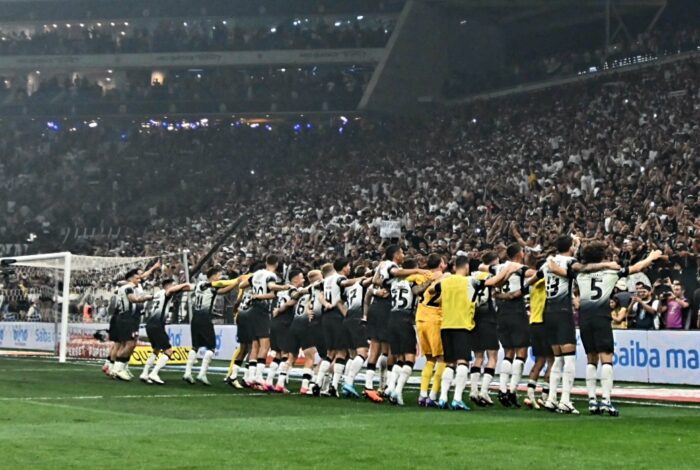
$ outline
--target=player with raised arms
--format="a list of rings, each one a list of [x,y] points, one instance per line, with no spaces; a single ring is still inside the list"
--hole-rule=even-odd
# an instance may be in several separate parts
[[[611,416],[619,416],[619,411],[611,404],[611,394],[613,386],[613,366],[614,340],[608,303],[618,279],[643,271],[662,256],[662,252],[658,250],[652,252],[644,259],[631,266],[620,269],[600,269],[596,265],[604,262],[608,255],[607,243],[601,242],[591,242],[583,248],[583,265],[576,277],[580,293],[580,335],[588,361],[586,380],[589,402],[589,413],[594,414],[607,414]],[[601,377],[602,401],[598,403],[596,389],[596,374],[598,363],[601,363]],[[566,272],[552,260],[548,260],[548,268],[561,276]]]
[[[443,256],[433,253],[427,258],[427,269],[432,272],[432,282],[420,287],[416,292],[421,295],[416,310],[416,330],[421,353],[426,356],[426,363],[422,371],[418,403],[419,406],[432,407],[437,407],[437,400],[441,384],[441,380],[445,367],[441,335],[442,313],[438,297],[430,292],[429,288],[434,286],[439,280],[450,275],[443,272],[448,268]],[[428,391],[432,379],[432,386],[429,394]]]
[[[534,270],[528,271],[527,267],[522,264],[524,260],[524,250],[520,244],[515,243],[508,246],[506,252],[508,260],[489,269],[491,273],[497,274],[504,270],[509,269],[514,264],[520,266],[519,270],[513,271],[511,275],[496,294],[497,314],[497,323],[499,338],[504,350],[504,354],[499,375],[499,400],[504,407],[520,407],[517,397],[517,387],[520,381],[525,363],[527,359],[527,350],[530,344],[528,317],[524,300],[526,292],[526,278],[535,274]]]
[[[352,277],[362,279],[362,280],[346,288],[345,292],[347,300],[347,314],[343,321],[343,326],[349,339],[349,349],[354,351],[355,357],[347,363],[342,391],[343,395],[355,398],[361,397],[354,387],[355,378],[362,368],[368,356],[369,348],[366,327],[366,317],[364,313],[364,301],[366,292],[372,281],[371,274],[368,278],[369,270],[364,266],[357,266]]]
[[[488,286],[479,292],[476,301],[474,338],[474,361],[470,370],[470,381],[471,385],[470,398],[472,402],[481,407],[493,406],[493,402],[489,394],[490,385],[495,375],[495,370],[498,358],[499,344],[497,324],[497,317],[494,293],[496,287]],[[481,263],[487,270],[498,264],[498,256],[494,251],[482,254]]]
[[[323,358],[319,368],[318,377],[322,377],[327,373],[334,362],[331,386],[328,393],[332,396],[339,397],[339,384],[344,372],[348,348],[346,331],[343,326],[343,321],[347,314],[346,294],[345,289],[361,281],[364,277],[348,279],[351,269],[349,260],[345,258],[337,258],[332,265],[327,264],[322,267],[324,278],[323,284],[324,294],[322,301],[324,307],[322,321],[324,340],[327,350],[327,355]]]
[[[389,336],[389,322],[391,306],[391,299],[389,295],[392,284],[396,278],[409,276],[413,274],[422,274],[426,276],[430,276],[430,271],[422,269],[405,269],[401,268],[405,256],[402,248],[398,245],[392,244],[385,249],[385,260],[379,263],[372,281],[376,289],[371,290],[374,294],[367,316],[367,330],[371,341],[368,362],[368,369],[376,364],[380,379],[380,394],[383,383],[383,375],[385,371],[390,371],[394,364],[394,358],[390,355]]]
[[[146,323],[146,332],[152,348],[152,352],[147,359],[142,373],[140,376],[140,380],[147,383],[153,383],[161,385],[165,384],[158,374],[172,356],[173,352],[169,337],[165,329],[166,318],[169,307],[170,301],[175,295],[181,292],[189,291],[192,289],[192,285],[188,283],[176,284],[173,280],[168,278],[162,281],[162,288],[154,297],[150,305],[150,309]],[[149,372],[150,367],[154,366],[153,370]],[[159,353],[163,354],[158,358]]]
[[[120,346],[117,352],[115,364],[112,370],[112,375],[121,380],[130,381],[131,377],[126,368],[138,336],[139,324],[135,320],[137,313],[136,305],[144,303],[153,299],[152,295],[137,294],[136,290],[140,280],[139,269],[132,269],[126,273],[125,278],[126,283],[117,289],[117,307],[116,309],[118,317],[117,324],[118,338]]]
[[[420,274],[415,274],[397,278],[391,285],[391,291],[392,304],[390,312],[389,330],[390,348],[396,360],[385,394],[389,397],[391,403],[400,406],[404,406],[403,395],[403,388],[412,373],[415,362],[416,348],[415,313],[417,295],[430,284],[430,278]],[[414,259],[405,259],[402,266],[404,270],[416,269],[419,263]]]
[[[237,287],[240,282],[241,277],[231,280],[221,280],[222,270],[217,267],[207,270],[207,281],[200,281],[193,287],[194,297],[191,324],[192,349],[189,351],[183,380],[194,385],[195,381],[192,376],[192,369],[196,359],[198,351],[204,351],[201,367],[195,380],[205,385],[211,385],[206,375],[216,348],[216,337],[212,320],[214,303],[216,296],[225,294]]]
[[[141,318],[144,310],[145,302],[137,302],[132,305],[130,313],[127,315],[122,314],[119,318],[119,325],[120,347],[118,352],[119,356],[126,360],[126,365],[124,369],[129,378],[133,378],[128,366],[129,361],[134,351],[138,341]],[[142,282],[150,278],[156,270],[160,269],[161,265],[160,261],[156,260],[144,273],[143,269],[137,269],[137,276],[133,284],[133,292],[138,297],[142,297],[146,295],[142,286]]]
[[[276,272],[279,262],[278,256],[271,254],[265,258],[265,268],[255,272],[250,280],[253,290],[251,299],[250,324],[251,338],[258,343],[251,348],[257,355],[251,357],[248,368],[253,368],[254,376],[249,378],[254,388],[266,389],[263,374],[268,353],[270,348],[271,318],[272,303],[276,292],[288,289],[289,286],[279,283]]]
[[[544,405],[544,401],[537,399],[535,394],[539,377],[544,368],[548,363],[547,374],[549,374],[554,360],[551,344],[545,330],[544,323],[544,311],[547,300],[546,296],[545,279],[537,275],[535,280],[527,280],[530,285],[529,298],[529,306],[530,338],[532,355],[536,359],[528,377],[527,396],[524,401],[525,406],[531,409],[539,409]],[[538,268],[535,257],[531,255],[528,258],[528,266]],[[549,375],[545,375],[545,380],[549,379]],[[544,259],[539,263],[544,264]],[[548,390],[546,385],[543,390]]]
[[[473,331],[476,326],[474,319],[475,313],[475,301],[480,290],[486,287],[496,286],[505,281],[514,273],[520,270],[522,266],[517,263],[510,263],[495,276],[491,276],[485,272],[478,272],[473,276],[469,276],[469,258],[465,256],[458,256],[455,261],[454,274],[442,280],[429,290],[431,294],[439,297],[443,315],[441,327],[441,335],[445,361],[447,365],[442,378],[439,407],[443,409],[448,409],[448,394],[453,378],[455,378],[455,388],[453,399],[449,405],[449,409],[469,411],[469,407],[463,402],[463,393],[469,377],[469,361],[473,347]]]
[[[235,389],[243,389],[248,384],[250,375],[248,367],[244,368],[244,373],[243,384],[238,377],[239,370],[243,368],[243,363],[246,356],[253,357],[253,345],[254,341],[252,337],[250,322],[250,305],[252,298],[251,280],[253,273],[264,266],[262,263],[258,262],[252,264],[248,273],[242,275],[236,300],[234,307],[234,317],[237,328],[237,334],[238,346],[232,356],[227,373],[225,381]]]
[[[299,351],[299,346],[292,340],[291,327],[295,315],[294,308],[300,297],[309,291],[303,288],[305,280],[303,272],[293,267],[289,273],[290,289],[277,292],[277,304],[272,313],[271,340],[272,349],[278,353],[274,359],[268,371],[266,385],[279,393],[289,393],[286,387],[288,371],[291,367]],[[275,385],[275,371],[279,371],[279,376]],[[274,364],[279,364],[275,369]]]

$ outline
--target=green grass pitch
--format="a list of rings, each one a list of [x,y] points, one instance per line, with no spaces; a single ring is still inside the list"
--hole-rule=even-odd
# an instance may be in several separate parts
[[[482,468],[486,469],[601,468],[698,468],[700,421],[700,408],[620,405],[622,417],[564,416],[538,411],[495,408],[461,412],[419,409],[415,404],[416,390],[407,392],[407,406],[402,409],[361,401],[273,395],[235,391],[221,382],[222,376],[212,375],[213,387],[191,386],[180,381],[180,372],[164,371],[160,377],[169,382],[165,387],[108,380],[95,364],[70,363],[63,365],[48,360],[0,358],[0,468],[14,469],[57,468],[165,468],[170,469],[259,468]],[[578,402],[578,407],[583,411],[586,403]]]

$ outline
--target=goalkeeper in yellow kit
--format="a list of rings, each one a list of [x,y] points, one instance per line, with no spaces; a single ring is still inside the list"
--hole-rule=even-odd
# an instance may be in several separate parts
[[[416,311],[416,329],[421,353],[426,357],[426,363],[422,371],[418,405],[425,407],[437,407],[437,395],[440,389],[442,374],[445,368],[441,336],[442,311],[439,302],[439,296],[432,294],[426,289],[422,295]],[[433,282],[425,287],[432,287],[445,276],[444,271],[447,265],[443,257],[437,254],[431,254],[427,261],[427,269],[431,271]],[[427,393],[432,380],[432,389]]]

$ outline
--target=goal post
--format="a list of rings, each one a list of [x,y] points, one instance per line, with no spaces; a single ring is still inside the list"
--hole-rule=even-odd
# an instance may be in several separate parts
[[[69,342],[76,329],[81,327],[82,316],[76,311],[80,305],[91,305],[94,310],[107,301],[126,271],[137,268],[142,269],[157,258],[164,260],[166,265],[177,266],[184,282],[189,282],[186,252],[143,257],[108,257],[77,255],[68,252],[50,253],[0,258],[1,277],[0,282],[0,296],[6,300],[22,296],[23,307],[15,306],[14,310],[23,312],[15,318],[23,321],[12,323],[28,326],[23,330],[25,338],[18,348],[34,349],[37,345],[27,332],[37,332],[36,336],[43,341],[41,350],[52,349],[62,364],[69,358]],[[42,310],[42,317],[30,318],[28,304],[37,305],[37,310]],[[55,329],[48,335],[45,326],[52,321]],[[0,314],[8,309],[0,299]],[[47,335],[53,337],[53,347],[47,343]],[[36,331],[43,322],[44,328]],[[14,275],[12,282],[6,280]]]
[[[68,299],[70,294],[71,264],[71,255],[70,251],[44,254],[28,255],[9,258],[1,258],[0,263],[2,267],[23,266],[58,270],[63,269],[63,280],[62,299]],[[63,300],[61,311],[58,356],[61,363],[66,362],[67,350],[68,320],[69,302]]]

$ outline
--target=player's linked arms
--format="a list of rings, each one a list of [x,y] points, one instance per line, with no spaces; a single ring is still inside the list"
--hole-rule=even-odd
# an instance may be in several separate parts
[[[346,288],[364,280],[366,278],[362,277],[358,277],[356,278],[346,279],[340,283],[340,287]]]
[[[256,294],[252,296],[253,301],[254,300],[271,300],[275,299],[275,294],[270,292],[271,293],[261,294]]]
[[[417,268],[407,269],[395,267],[390,270],[390,274],[394,277],[400,278],[401,277],[407,277],[414,274],[421,275],[428,277],[433,273],[429,270]]]
[[[489,287],[495,287],[499,286],[507,280],[512,274],[521,269],[522,269],[523,265],[516,263],[510,262],[506,268],[502,270],[496,275],[489,278],[484,281],[484,284]]]
[[[424,283],[414,285],[412,289],[414,295],[419,295],[423,294],[434,281],[435,280],[428,277]]]
[[[610,270],[619,271],[621,267],[618,262],[610,261],[606,261],[604,262],[587,264],[575,263],[572,266],[572,271],[577,272],[587,273],[600,271],[605,270]]]
[[[663,254],[660,250],[653,250],[645,259],[640,261],[634,265],[629,268],[629,274],[633,274],[644,270],[650,266],[655,261],[661,258]]]
[[[182,283],[184,284],[179,284],[171,287],[166,290],[166,296],[169,297],[179,292],[191,291],[194,289],[193,288],[192,284],[186,283]]]
[[[382,298],[387,298],[391,295],[389,293],[386,289],[382,288],[379,288],[381,289],[376,289],[373,291],[374,295],[374,296]]]
[[[132,303],[144,303],[153,300],[154,296],[149,294],[149,295],[138,296],[134,294],[128,294],[127,299]]]
[[[522,292],[519,288],[518,290],[505,293],[503,292],[496,292],[494,295],[496,299],[501,300],[513,300],[522,297]]]

